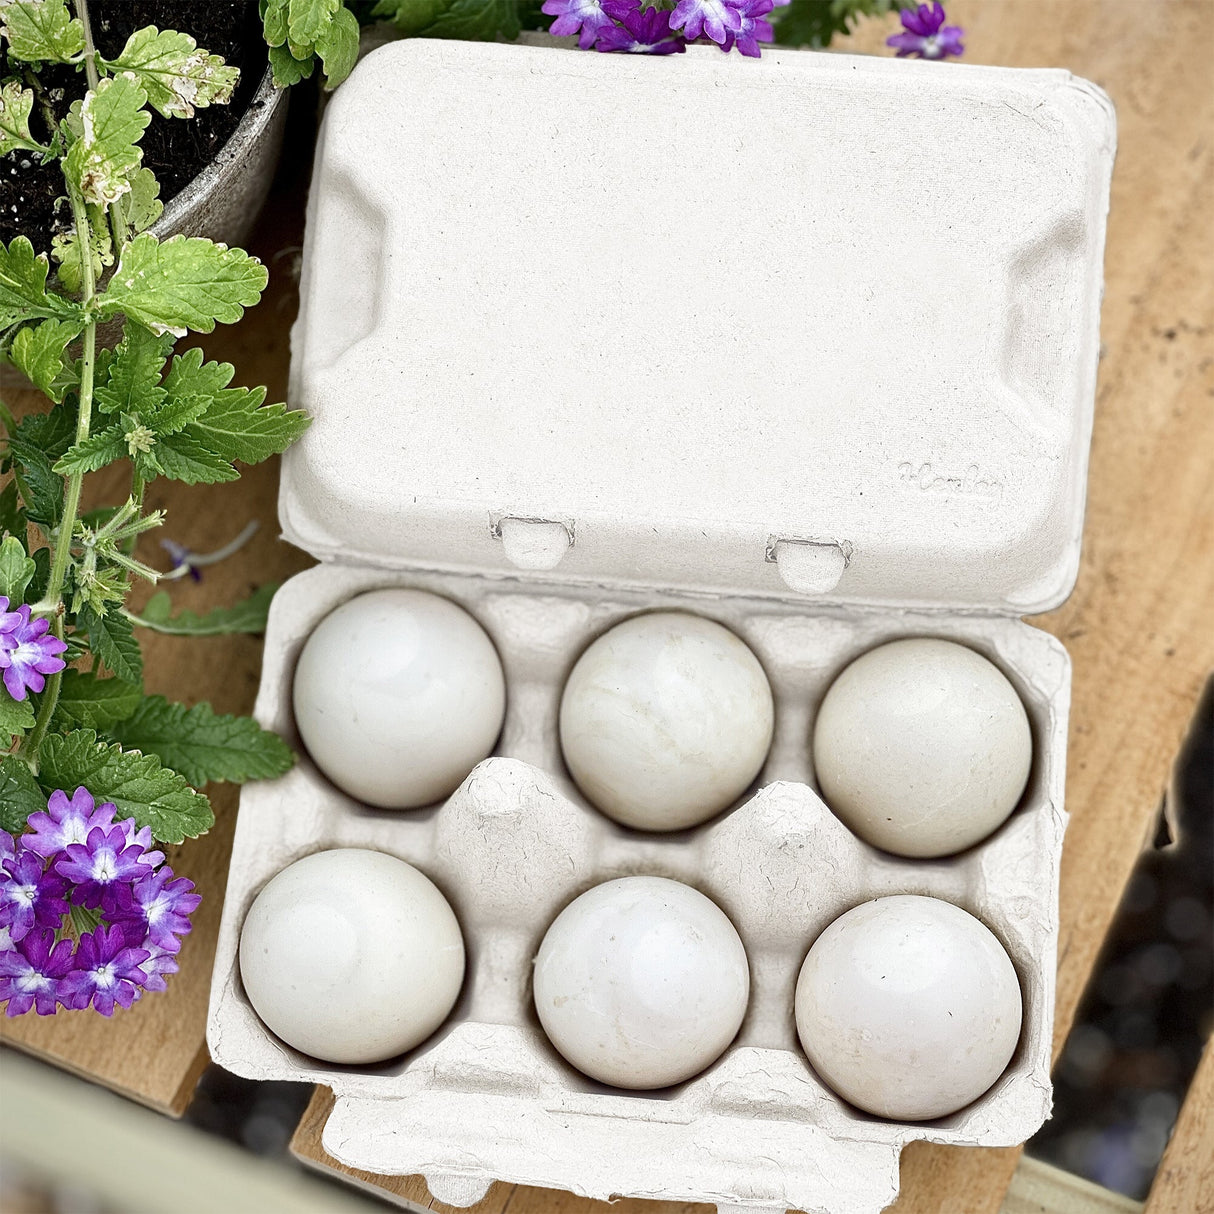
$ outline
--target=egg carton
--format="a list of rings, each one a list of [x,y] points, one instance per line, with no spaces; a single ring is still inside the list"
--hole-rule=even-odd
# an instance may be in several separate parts
[[[244,1077],[325,1083],[337,1098],[322,1140],[340,1162],[375,1173],[424,1175],[434,1196],[455,1205],[472,1204],[495,1179],[566,1189],[591,1197],[641,1196],[751,1207],[874,1214],[896,1196],[899,1152],[910,1141],[999,1146],[1022,1142],[1049,1115],[1051,1042],[1069,661],[1058,641],[1016,620],[808,609],[767,600],[557,590],[444,574],[398,574],[326,564],[289,580],[273,600],[257,719],[299,745],[291,708],[292,669],[306,637],[328,612],[357,593],[386,586],[409,586],[445,595],[472,613],[495,641],[507,677],[508,707],[500,744],[441,807],[411,812],[370,810],[336,790],[305,757],[288,776],[243,789],[212,990],[208,1038],[214,1061]],[[942,897],[976,915],[998,935],[1016,966],[1025,1003],[1022,1036],[1008,1069],[991,1090],[952,1117],[900,1125],[863,1114],[836,1097],[816,1076],[797,1040],[793,1011],[795,982],[809,944],[841,913],[866,900],[900,892]],[[409,1054],[378,1067],[322,1064],[289,1048],[262,1025],[242,989],[237,960],[240,925],[259,890],[275,873],[306,854],[332,847],[377,848],[418,866],[439,885],[460,919],[469,955],[461,1000],[439,1033]],[[937,636],[967,644],[997,664],[1012,681],[1029,712],[1036,756],[1021,806],[991,838],[958,856],[936,861],[901,860],[862,843],[837,820],[815,792],[809,741],[816,709],[836,675],[856,656],[884,642],[907,636]],[[556,726],[561,689],[578,655],[602,632],[638,611],[662,607],[694,611],[729,627],[755,651],[770,679],[775,703],[775,739],[754,791],[710,824],[669,835],[647,835],[620,827],[585,803],[563,769]],[[635,873],[666,876],[699,888],[725,910],[743,938],[751,968],[751,1003],[738,1037],[714,1065],[686,1083],[655,1093],[626,1093],[589,1080],[564,1062],[540,1029],[531,998],[531,964],[547,926],[571,899],[602,881]]]

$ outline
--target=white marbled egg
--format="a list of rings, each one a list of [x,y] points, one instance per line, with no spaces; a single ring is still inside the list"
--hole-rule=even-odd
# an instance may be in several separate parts
[[[864,1111],[897,1121],[917,1121],[943,1117],[964,1107],[985,1093],[1007,1068],[1021,1034],[1022,994],[1013,964],[998,938],[978,919],[950,903],[924,896],[898,895],[865,903],[840,916],[815,940],[801,969],[795,995],[796,1024],[801,1043],[820,1078],[839,1095]]]
[[[465,954],[461,929],[446,898],[422,872],[400,859],[377,851],[351,848],[316,852],[288,866],[271,879],[254,900],[242,928],[239,950],[240,975],[246,992],[261,1020],[287,1044],[318,1059],[343,1064],[367,1064],[391,1058],[420,1044],[438,1028],[456,1003],[464,976]]]
[[[363,593],[338,607],[322,620],[306,641],[296,667],[293,692],[295,718],[302,740],[315,764],[342,790],[374,807],[402,809],[426,806],[448,796],[492,749],[500,733],[505,712],[505,681],[498,653],[482,626],[467,612],[446,598],[419,590],[390,588]]]
[[[542,1026],[555,1047],[574,1066],[596,1080],[622,1088],[647,1089],[667,1086],[691,1078],[715,1061],[735,1037],[745,1015],[749,994],[749,970],[745,949],[731,921],[712,900],[689,886],[662,877],[636,876],[605,882],[575,899],[552,923],[538,951],[534,975],[534,1001]]]
[[[569,771],[589,802],[620,823],[643,830],[668,831],[700,824],[729,806],[749,787],[761,768],[771,744],[774,715],[771,689],[760,662],[742,640],[718,623],[688,613],[664,611],[637,616],[618,624],[592,643],[577,662],[564,689],[559,718],[561,744]]]
[[[835,679],[819,709],[813,731],[812,759],[824,801],[851,830],[869,843],[898,855],[921,858],[947,856],[977,843],[998,828],[1014,810],[1024,790],[1032,762],[1032,736],[1025,707],[1007,677],[989,660],[964,645],[940,639],[912,638],[887,643],[858,657]]]

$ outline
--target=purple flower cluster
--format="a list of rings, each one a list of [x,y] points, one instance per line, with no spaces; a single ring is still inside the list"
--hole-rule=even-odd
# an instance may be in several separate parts
[[[63,670],[66,664],[59,656],[67,647],[65,642],[49,634],[50,621],[45,618],[31,619],[31,608],[24,604],[15,611],[9,611],[9,598],[0,595],[0,668],[5,688],[14,700],[23,701],[28,691],[41,692],[45,684],[45,676]]]
[[[963,54],[965,45],[960,41],[964,31],[958,26],[945,26],[946,14],[940,0],[933,0],[932,4],[919,4],[917,8],[904,9],[901,13],[903,32],[887,39],[887,45],[896,49],[898,57],[915,56],[926,59],[939,59]]]
[[[6,1013],[10,1018],[35,1008],[39,1015],[53,1015],[59,1005],[71,1011],[90,1007],[109,1017],[116,1006],[129,1007],[147,991],[165,990],[165,975],[176,971],[181,938],[191,930],[189,916],[201,901],[188,878],[175,878],[161,851],[155,850],[149,827],[137,830],[134,818],[116,822],[113,803],[96,804],[88,790],[79,787],[70,798],[63,790],[51,793],[46,811],[30,815],[27,833],[15,837],[0,830],[0,1002],[7,1001]]]
[[[549,31],[559,37],[578,33],[580,48],[650,54],[680,53],[693,41],[709,40],[726,52],[736,48],[744,56],[759,57],[759,43],[773,41],[772,24],[764,18],[776,7],[788,4],[790,0],[678,0],[673,10],[657,7],[642,7],[646,0],[546,0],[541,11],[555,18]]]

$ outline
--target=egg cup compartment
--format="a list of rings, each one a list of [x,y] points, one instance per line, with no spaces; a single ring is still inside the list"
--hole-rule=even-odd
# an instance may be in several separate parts
[[[241,1075],[329,1084],[338,1100],[324,1133],[325,1150],[347,1165],[375,1172],[424,1175],[437,1198],[469,1205],[497,1178],[598,1196],[644,1196],[776,1209],[878,1211],[896,1196],[899,1150],[912,1139],[993,1146],[1022,1142],[1048,1116],[1050,1055],[1069,663],[1061,644],[1036,629],[1007,618],[805,607],[780,601],[534,587],[506,580],[437,573],[400,574],[328,563],[297,576],[280,589],[272,607],[257,718],[295,740],[291,703],[293,664],[314,625],[341,602],[375,587],[408,586],[445,595],[470,611],[489,632],[502,658],[507,680],[507,717],[497,748],[441,806],[415,811],[372,811],[339,792],[303,755],[291,774],[244,788],[212,986],[208,1038],[215,1061]],[[793,1011],[796,976],[811,942],[837,916],[863,901],[895,893],[926,894],[955,903],[984,921],[1008,948],[1025,998],[1022,1037],[1010,1065],[991,1091],[951,1117],[916,1124],[881,1121],[846,1104],[817,1079],[797,1040]],[[435,1036],[407,1055],[374,1067],[329,1066],[292,1050],[263,1027],[243,991],[236,962],[240,928],[253,898],[271,876],[310,851],[352,846],[380,849],[418,866],[444,891],[460,920],[469,954],[465,987],[452,1015]],[[852,836],[814,792],[809,742],[815,710],[835,677],[855,656],[906,636],[934,636],[965,643],[999,665],[1023,699],[1034,731],[1034,766],[1020,806],[993,836],[957,856],[931,861],[900,859]],[[563,770],[556,721],[564,680],[585,647],[619,620],[656,607],[692,611],[729,627],[755,650],[773,687],[776,717],[773,745],[757,785],[734,809],[693,830],[655,836],[620,827],[586,803]],[[675,1088],[644,1095],[605,1087],[573,1070],[546,1040],[531,1002],[530,965],[549,923],[575,896],[607,879],[634,874],[669,876],[702,890],[730,916],[746,947],[751,969],[751,1003],[737,1038],[713,1067]]]

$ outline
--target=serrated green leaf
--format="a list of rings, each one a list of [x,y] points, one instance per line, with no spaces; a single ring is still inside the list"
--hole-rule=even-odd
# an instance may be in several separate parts
[[[354,14],[344,7],[340,7],[329,24],[316,41],[316,52],[321,58],[325,77],[324,90],[332,90],[347,77],[357,61],[359,46],[359,24]]]
[[[12,80],[0,86],[0,156],[19,149],[43,154],[47,150],[32,137],[29,124],[35,98],[32,90],[22,88],[18,81]]]
[[[0,329],[31,319],[76,319],[82,315],[81,308],[74,302],[49,293],[45,289],[49,268],[48,259],[43,255],[35,255],[32,245],[26,236],[18,236],[6,247],[0,241]]]
[[[269,47],[268,58],[273,74],[274,83],[279,88],[288,88],[311,76],[317,63],[315,55],[309,55],[302,59],[297,59],[286,45]]]
[[[117,677],[129,683],[142,684],[142,656],[138,642],[134,635],[131,621],[121,611],[112,610],[102,615],[86,605],[78,612],[77,625],[87,633],[92,651],[104,667]]]
[[[152,226],[163,212],[164,207],[159,198],[159,184],[153,172],[147,168],[141,168],[129,177],[131,188],[115,205],[126,228],[134,235]]]
[[[236,634],[260,634],[264,632],[271,600],[278,587],[278,583],[269,583],[259,588],[247,599],[231,607],[217,607],[201,616],[189,611],[181,611],[174,616],[170,597],[167,592],[159,591],[149,599],[141,614],[133,619],[136,624],[158,632],[173,635],[204,636]]]
[[[288,34],[288,26],[287,21],[289,5],[289,0],[262,0],[261,4],[264,36],[269,47],[279,47],[286,41]]]
[[[159,438],[175,434],[204,413],[210,405],[210,401],[204,396],[170,397],[167,402],[146,418],[147,424]]]
[[[184,433],[196,437],[205,448],[230,461],[255,464],[283,451],[307,429],[311,420],[303,411],[290,410],[283,404],[261,405],[266,390],[228,389],[216,394],[214,402],[199,420],[186,427]]]
[[[9,442],[9,451],[15,462],[14,472],[28,518],[46,531],[57,524],[62,510],[63,480],[53,472],[50,458],[34,444],[14,436]]]
[[[188,426],[178,433],[166,436],[156,444],[154,454],[163,476],[189,484],[209,484],[230,482],[239,478],[239,473],[222,457],[214,453],[191,432],[193,426]]]
[[[117,744],[99,741],[94,730],[82,729],[63,734],[48,734],[40,748],[38,782],[48,792],[57,789],[69,790],[86,785],[96,801],[115,803],[118,819],[133,817],[138,827],[150,826],[153,837],[162,843],[178,843],[204,833],[215,821],[208,799],[191,788],[181,775],[163,766],[154,756],[124,751]]]
[[[291,41],[298,45],[309,45],[315,43],[325,30],[327,25],[341,6],[341,0],[289,0],[287,19],[288,35]]]
[[[163,696],[146,696],[133,715],[109,728],[108,735],[127,749],[137,749],[146,754],[154,754],[166,766],[177,771],[196,787],[215,780],[239,783],[254,779],[273,778],[289,770],[295,761],[292,750],[277,734],[261,729],[252,718],[216,714],[207,703],[192,707],[168,702]]]
[[[229,248],[203,238],[179,235],[161,243],[148,232],[138,235],[126,246],[107,289],[99,303],[101,316],[107,317],[122,311],[156,333],[170,332],[182,337],[188,329],[211,333],[216,322],[232,323],[240,319],[246,307],[255,306],[269,278],[265,266],[242,250]]]
[[[52,460],[59,458],[71,444],[74,438],[77,419],[75,406],[60,403],[45,412],[29,414],[18,423],[15,433],[17,438],[36,447]]]
[[[79,61],[84,48],[83,28],[79,20],[72,18],[63,0],[10,0],[0,8],[0,34],[9,41],[9,54],[14,58],[33,63],[42,62],[73,63]]]
[[[157,335],[129,319],[125,324],[123,341],[116,347],[106,382],[95,387],[95,399],[98,409],[105,413],[126,412],[140,417],[149,416],[163,404],[167,396],[167,390],[160,386],[161,375],[173,343],[172,335]]]
[[[15,610],[25,602],[25,592],[36,571],[35,561],[27,555],[24,545],[15,535],[7,535],[0,544],[0,597],[8,598],[8,610]]]
[[[122,426],[117,424],[95,433],[70,448],[54,465],[54,472],[61,476],[67,476],[90,473],[128,456],[128,449]]]
[[[222,58],[197,47],[195,40],[187,34],[171,30],[160,31],[154,26],[148,26],[133,32],[117,59],[106,61],[108,67],[115,71],[129,71],[136,76],[147,94],[147,102],[164,117],[192,117],[196,108],[229,102],[239,76],[239,69],[225,65]]]
[[[132,189],[131,180],[143,156],[138,144],[151,116],[144,108],[147,98],[146,93],[133,74],[125,73],[111,78],[104,78],[84,98],[80,113],[82,132],[63,160],[64,175],[86,201],[107,207]]]
[[[32,700],[29,696],[23,701],[15,701],[4,687],[0,684],[0,749],[8,750],[16,739],[23,736],[35,724],[35,715]]]
[[[22,328],[14,338],[10,353],[12,363],[27,376],[32,383],[58,403],[63,400],[63,390],[55,385],[63,370],[63,357],[68,347],[84,327],[83,320],[78,318],[66,321],[45,320],[37,325]]]
[[[194,347],[174,357],[164,381],[164,387],[169,396],[203,396],[211,398],[230,383],[235,371],[233,364],[214,361],[205,361],[202,349]]]
[[[69,668],[63,672],[59,696],[51,726],[58,732],[77,727],[104,729],[128,717],[137,710],[143,697],[140,686],[117,678],[100,678],[92,672],[83,672]]]
[[[47,796],[41,790],[33,774],[24,761],[14,756],[0,758],[0,828],[15,836],[22,833],[31,814],[44,811],[47,807]]]

